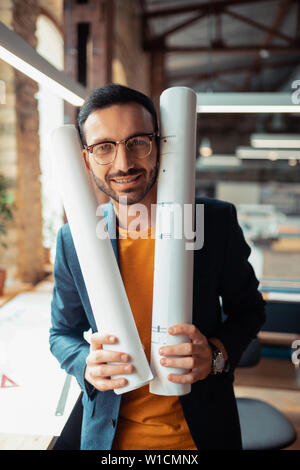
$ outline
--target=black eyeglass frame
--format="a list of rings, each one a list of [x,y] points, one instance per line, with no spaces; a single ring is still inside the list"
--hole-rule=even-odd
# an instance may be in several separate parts
[[[119,141],[109,141],[107,140],[99,142],[96,143],[88,146],[84,145],[85,150],[86,150],[92,155],[94,160],[96,164],[102,165],[106,165],[111,164],[115,159],[117,154],[118,148],[119,143],[124,143],[126,148],[128,148],[126,146],[127,142],[133,138],[146,136],[151,138],[150,139],[151,145],[149,153],[144,156],[139,158],[140,159],[147,158],[145,157],[149,156],[152,150],[152,143],[154,136],[158,142],[159,137],[159,133],[157,132],[153,132],[155,133],[150,133],[136,134],[128,137]],[[93,153],[93,148],[98,145],[101,144],[108,144],[106,143],[114,144],[115,146],[115,153],[114,157],[111,161],[106,163],[102,163],[97,161],[96,160]]]

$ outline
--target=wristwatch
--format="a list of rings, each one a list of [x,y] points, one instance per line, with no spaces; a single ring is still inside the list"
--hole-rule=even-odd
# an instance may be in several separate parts
[[[212,350],[212,359],[211,374],[215,375],[219,373],[226,372],[228,372],[229,368],[229,364],[228,361],[226,361],[222,351],[214,344],[212,342],[208,341],[209,344]]]

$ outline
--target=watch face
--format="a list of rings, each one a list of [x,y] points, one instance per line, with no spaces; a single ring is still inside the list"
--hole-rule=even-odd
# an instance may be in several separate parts
[[[217,370],[221,370],[223,369],[225,365],[225,361],[224,357],[222,353],[219,353],[216,358],[215,361],[215,366]]]

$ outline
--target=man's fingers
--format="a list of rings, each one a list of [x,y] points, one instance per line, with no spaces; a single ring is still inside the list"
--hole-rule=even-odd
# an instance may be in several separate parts
[[[182,343],[175,345],[165,346],[160,348],[159,353],[164,356],[175,356],[179,355],[182,356],[201,355],[204,351],[205,343],[201,341],[202,342],[196,343]]]
[[[188,373],[190,374],[171,374],[168,376],[168,380],[174,383],[185,384],[191,384],[201,379],[194,374],[192,373]]]
[[[133,367],[131,364],[127,364],[123,365],[124,364],[117,365],[103,364],[98,365],[100,366],[95,366],[91,368],[90,372],[90,376],[95,380],[109,377],[119,375],[128,374],[132,373],[133,369]]]
[[[96,388],[100,391],[106,391],[115,389],[120,388],[126,385],[128,382],[126,378],[122,377],[123,378],[113,379],[102,379],[97,382],[99,383],[96,383]]]
[[[199,358],[195,357],[184,357],[180,358],[162,358],[160,361],[161,365],[165,366],[166,367],[189,369],[193,369],[199,367],[203,362],[204,361]]]
[[[129,355],[125,353],[108,350],[102,349],[98,349],[96,350],[92,350],[88,356],[85,362],[89,365],[104,363],[113,362],[122,362],[120,363],[128,362],[130,361],[130,357]]]
[[[87,366],[85,370],[85,379],[100,391],[105,391],[123,387],[129,382],[125,377],[114,378],[114,376],[120,376],[132,373],[134,369],[133,365],[128,363],[130,360],[130,356],[126,353],[125,353],[103,349],[103,345],[117,343],[117,338],[113,335],[102,335],[98,332],[91,335],[90,342],[90,352],[86,359]]]
[[[202,380],[206,378],[208,376],[209,372],[206,367],[201,367],[203,368],[193,369],[190,373],[186,374],[169,374],[168,376],[168,380],[174,383],[185,384],[192,384],[198,381],[198,380]]]
[[[171,326],[168,330],[169,334],[176,335],[186,335],[190,337],[192,341],[196,341],[196,342],[200,341],[204,341],[206,339],[204,335],[200,332],[196,326],[192,324],[178,324]]]
[[[117,338],[113,335],[106,335],[104,336],[99,333],[95,333],[91,335],[90,340],[90,349],[91,351],[101,349],[103,344],[112,344],[116,343]]]

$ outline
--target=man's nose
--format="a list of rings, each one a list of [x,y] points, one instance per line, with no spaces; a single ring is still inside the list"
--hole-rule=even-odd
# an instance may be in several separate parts
[[[130,155],[130,151],[129,153],[124,144],[125,143],[119,143],[116,150],[116,156],[113,165],[116,170],[120,170],[125,173],[125,171],[126,173],[129,169],[134,167],[134,160]]]

